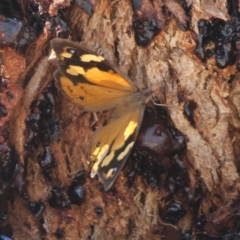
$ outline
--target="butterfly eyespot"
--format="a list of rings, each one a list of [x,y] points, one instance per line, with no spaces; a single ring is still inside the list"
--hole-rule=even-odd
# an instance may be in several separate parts
[[[101,143],[99,140],[96,144],[96,147],[99,147]]]
[[[82,101],[86,100],[85,99],[85,97],[83,96],[79,96],[79,99]]]
[[[75,53],[75,50],[71,48],[69,48],[68,47],[67,52],[73,54]]]

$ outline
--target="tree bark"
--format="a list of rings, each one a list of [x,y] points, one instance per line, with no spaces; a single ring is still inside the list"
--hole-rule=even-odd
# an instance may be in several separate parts
[[[224,40],[225,54],[229,53],[226,63],[222,63],[217,56],[219,43],[214,36],[231,29],[238,24],[238,5],[229,1],[173,1],[109,1],[105,0],[84,2],[54,1],[41,0],[34,3],[28,0],[22,0],[9,6],[9,12],[5,12],[7,0],[0,7],[1,19],[0,31],[4,34],[0,37],[1,69],[1,117],[0,121],[1,131],[0,144],[1,158],[1,215],[6,217],[0,220],[0,234],[17,239],[194,239],[205,239],[209,237],[236,237],[238,232],[239,204],[239,142],[240,86],[238,68],[238,39]],[[169,154],[143,158],[149,171],[150,166],[162,167],[157,174],[157,184],[151,185],[147,179],[147,170],[138,172],[134,166],[138,149],[138,145],[111,190],[105,192],[97,178],[90,178],[91,164],[88,164],[87,151],[93,130],[104,125],[109,120],[110,112],[98,112],[98,122],[92,125],[94,118],[93,114],[82,110],[71,102],[55,85],[52,74],[57,67],[48,60],[50,40],[56,36],[69,38],[105,57],[108,61],[117,66],[132,79],[140,89],[149,88],[160,103],[166,104],[169,114],[160,115],[166,120],[159,120],[168,132],[177,131],[177,137],[185,136],[186,146],[177,151],[172,149]],[[211,36],[198,24],[205,18],[204,26],[220,26]],[[9,33],[6,24],[17,33],[17,37]],[[231,51],[227,50],[229,41],[235,48]],[[151,121],[146,115],[142,125]],[[212,57],[207,57],[208,49],[212,49]],[[134,168],[134,178],[129,177]],[[163,111],[161,107],[155,106],[158,111]],[[17,16],[22,20],[13,20]],[[28,43],[22,45],[23,39]],[[23,34],[29,34],[25,39]]]

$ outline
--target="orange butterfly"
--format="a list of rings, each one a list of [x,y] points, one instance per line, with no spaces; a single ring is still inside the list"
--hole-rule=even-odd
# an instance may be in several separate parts
[[[144,92],[131,82],[128,77],[121,73],[119,69],[112,65],[102,57],[83,47],[71,41],[62,39],[52,39],[51,46],[59,59],[58,69],[54,75],[64,93],[74,102],[87,111],[93,112],[113,109],[112,116],[108,124],[95,132],[92,137],[89,153],[89,158],[95,162],[91,175],[93,178],[97,173],[101,182],[103,183],[105,190],[107,190],[112,186],[125,163],[134,145],[141,123],[143,116],[147,98]]]

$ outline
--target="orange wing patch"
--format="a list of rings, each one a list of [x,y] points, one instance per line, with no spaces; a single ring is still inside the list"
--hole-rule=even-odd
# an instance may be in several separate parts
[[[86,79],[91,83],[96,84],[110,88],[115,89],[117,89],[123,91],[133,91],[132,86],[123,78],[117,73],[110,70],[108,71],[103,71],[95,67],[89,69],[85,71],[83,67],[74,65],[69,65],[69,68],[65,71],[69,74],[75,76],[79,75],[83,75],[85,79]]]
[[[55,75],[55,78],[58,78],[62,89],[67,96],[73,101],[77,104],[81,106],[86,110],[91,111],[100,111],[109,109],[114,107],[119,104],[132,98],[132,93],[127,91],[121,91],[114,89],[109,88],[96,85],[92,85],[87,83],[79,83],[78,82],[76,86],[69,78],[62,76],[58,71]]]

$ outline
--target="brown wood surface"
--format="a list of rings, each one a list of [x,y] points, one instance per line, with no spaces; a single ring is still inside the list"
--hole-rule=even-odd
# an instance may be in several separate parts
[[[221,69],[217,65],[214,57],[202,61],[195,55],[198,33],[198,20],[203,19],[210,20],[217,18],[226,21],[232,19],[227,8],[227,1],[197,1],[193,0],[179,1],[164,0],[158,1],[142,1],[141,9],[135,9],[130,1],[112,1],[108,0],[90,1],[93,12],[91,16],[73,2],[57,0],[39,0],[35,4],[42,7],[42,13],[39,9],[37,14],[50,14],[36,38],[28,43],[22,52],[17,50],[16,46],[2,44],[0,50],[2,57],[2,75],[10,81],[7,87],[15,96],[14,101],[5,98],[5,92],[1,92],[1,100],[8,110],[8,115],[0,119],[1,134],[5,128],[9,130],[8,140],[1,136],[1,147],[8,146],[15,149],[18,159],[17,171],[11,179],[1,183],[1,212],[7,212],[7,218],[1,220],[0,234],[12,233],[15,240],[62,239],[74,240],[83,239],[182,239],[209,239],[206,237],[222,237],[228,234],[237,234],[239,213],[239,171],[240,150],[239,145],[240,87],[239,74],[236,63]],[[104,192],[97,178],[91,179],[89,175],[91,168],[86,155],[93,128],[101,127],[109,118],[109,113],[98,113],[99,120],[92,128],[93,118],[92,113],[86,113],[72,103],[57,90],[49,86],[53,81],[52,74],[56,66],[48,60],[50,40],[58,34],[60,29],[66,30],[61,23],[63,18],[70,31],[65,34],[75,41],[80,41],[82,45],[102,55],[112,63],[117,65],[125,73],[141,88],[149,88],[160,102],[167,104],[169,113],[174,125],[186,138],[187,147],[181,157],[184,172],[179,173],[179,183],[184,173],[187,177],[187,182],[179,185],[179,190],[171,193],[165,184],[170,175],[168,171],[163,174],[159,186],[153,188],[147,184],[141,175],[136,176],[130,189],[125,184],[128,178],[125,170],[119,176],[112,191]],[[58,121],[60,132],[59,141],[53,141],[47,146],[42,142],[36,147],[27,148],[27,128],[26,121],[33,112],[38,113],[36,102],[44,95],[44,91],[54,99],[52,114]],[[134,37],[133,21],[137,19],[151,20],[153,18],[158,20],[158,26],[162,30],[144,47],[138,46]],[[67,192],[76,174],[84,171],[84,200],[80,205],[70,204]],[[165,217],[172,203],[179,203],[184,210],[181,216],[176,217],[176,221],[167,221]],[[50,157],[56,159],[49,171],[44,172],[39,163],[39,156],[43,156],[50,147]],[[26,19],[26,25],[32,21],[28,6],[33,1],[21,0],[18,10]],[[189,102],[194,102],[197,106],[193,113],[194,125],[184,114],[184,109]],[[39,214],[31,210],[30,203],[39,204],[42,208]],[[182,3],[187,3],[191,7],[190,12],[186,12]],[[53,188],[57,196],[52,205]],[[59,9],[64,7],[63,13],[59,13]]]

